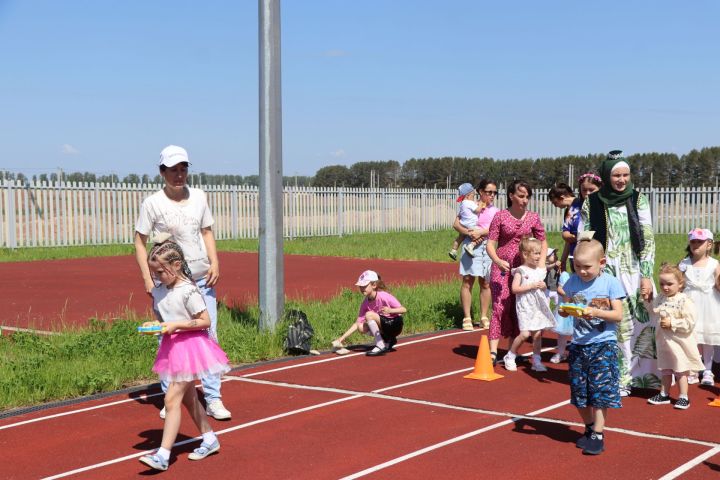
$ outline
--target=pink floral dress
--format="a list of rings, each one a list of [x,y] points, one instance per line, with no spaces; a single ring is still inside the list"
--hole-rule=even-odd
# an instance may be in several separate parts
[[[521,265],[521,256],[519,250],[519,243],[524,236],[534,237],[541,241],[545,240],[545,231],[538,214],[528,210],[522,219],[517,219],[507,210],[502,210],[495,215],[490,225],[488,238],[497,242],[496,252],[499,258],[509,262],[511,269]],[[491,270],[490,283],[493,306],[493,314],[490,322],[489,339],[498,339],[502,337],[516,337],[519,333],[515,296],[511,293],[512,275],[508,272],[502,272],[497,265],[493,264]]]

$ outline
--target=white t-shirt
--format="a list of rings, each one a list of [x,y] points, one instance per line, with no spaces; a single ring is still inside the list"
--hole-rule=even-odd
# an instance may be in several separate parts
[[[163,190],[158,191],[145,199],[142,204],[135,228],[140,234],[149,236],[164,232],[171,234],[173,239],[182,249],[195,281],[201,278],[209,271],[210,263],[200,229],[212,226],[214,221],[208,205],[205,193],[201,189],[189,188],[189,199],[178,202],[169,199]]]
[[[463,200],[460,205],[459,210],[458,216],[460,220],[461,225],[469,229],[475,229],[477,225],[478,216],[476,212],[478,208],[478,204],[471,200]]]
[[[153,289],[154,310],[161,321],[184,321],[191,320],[195,315],[207,309],[201,294],[196,286],[187,282],[177,282],[173,288],[169,288],[162,284]]]

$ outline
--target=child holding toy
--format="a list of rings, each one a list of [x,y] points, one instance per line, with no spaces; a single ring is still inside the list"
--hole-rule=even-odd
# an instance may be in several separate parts
[[[582,448],[583,454],[598,455],[604,451],[604,429],[608,408],[620,408],[618,348],[616,328],[623,316],[622,303],[625,292],[619,281],[611,275],[603,272],[606,260],[602,244],[596,240],[582,240],[577,243],[574,256],[575,272],[564,285],[565,301],[584,305],[580,316],[576,317],[574,323],[573,342],[570,346],[568,359],[571,394],[571,402],[577,409],[585,425],[585,432],[576,442],[577,448]],[[568,316],[562,309],[560,315]]]
[[[659,280],[662,294],[655,298],[648,310],[659,316],[658,326],[655,330],[656,336],[657,362],[658,368],[662,373],[662,385],[660,393],[647,400],[651,405],[671,404],[669,393],[673,375],[679,387],[679,396],[674,406],[677,409],[687,409],[690,405],[688,394],[688,376],[690,372],[701,370],[703,367],[693,333],[695,322],[695,306],[692,300],[682,292],[685,282],[684,276],[678,267],[672,265],[664,264],[660,267]]]
[[[153,245],[148,256],[150,272],[159,285],[152,289],[154,309],[164,328],[164,334],[153,367],[163,381],[169,382],[165,398],[166,415],[160,449],[139,458],[140,462],[156,470],[167,470],[172,446],[175,442],[181,422],[181,404],[185,406],[202,435],[202,444],[187,457],[191,460],[200,460],[220,450],[220,445],[216,435],[207,421],[206,414],[199,401],[194,386],[194,381],[205,376],[220,376],[230,370],[227,357],[218,344],[209,337],[208,330],[211,323],[202,295],[193,281],[182,250],[175,242],[167,241]]]
[[[531,336],[533,340],[533,349],[532,370],[540,372],[548,371],[541,361],[541,352],[542,330],[554,326],[554,317],[545,294],[546,287],[545,280],[547,273],[546,268],[540,266],[541,262],[542,242],[536,238],[525,237],[520,242],[520,250],[523,261],[522,265],[512,270],[513,279],[511,287],[512,293],[516,295],[516,308],[520,333],[512,342],[510,349],[504,358],[504,366],[508,371],[517,371],[516,360],[517,351],[524,341]]]

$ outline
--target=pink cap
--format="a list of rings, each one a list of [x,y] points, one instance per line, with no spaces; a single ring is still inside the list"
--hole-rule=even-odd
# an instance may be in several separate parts
[[[703,241],[710,240],[714,240],[713,234],[710,230],[706,229],[695,228],[688,233],[688,241],[695,240],[699,240]]]
[[[360,276],[357,281],[355,285],[357,286],[364,287],[368,285],[369,283],[379,281],[379,276],[375,271],[369,270],[365,270]]]

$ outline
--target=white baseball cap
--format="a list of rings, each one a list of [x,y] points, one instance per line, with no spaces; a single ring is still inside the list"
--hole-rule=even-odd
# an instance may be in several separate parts
[[[362,272],[355,285],[357,286],[364,287],[368,285],[369,283],[379,281],[379,276],[375,271],[369,270],[365,270],[367,271]]]
[[[187,151],[183,148],[178,146],[172,145],[167,146],[161,151],[159,165],[161,166],[172,167],[180,163],[184,162],[189,164],[188,156]]]

